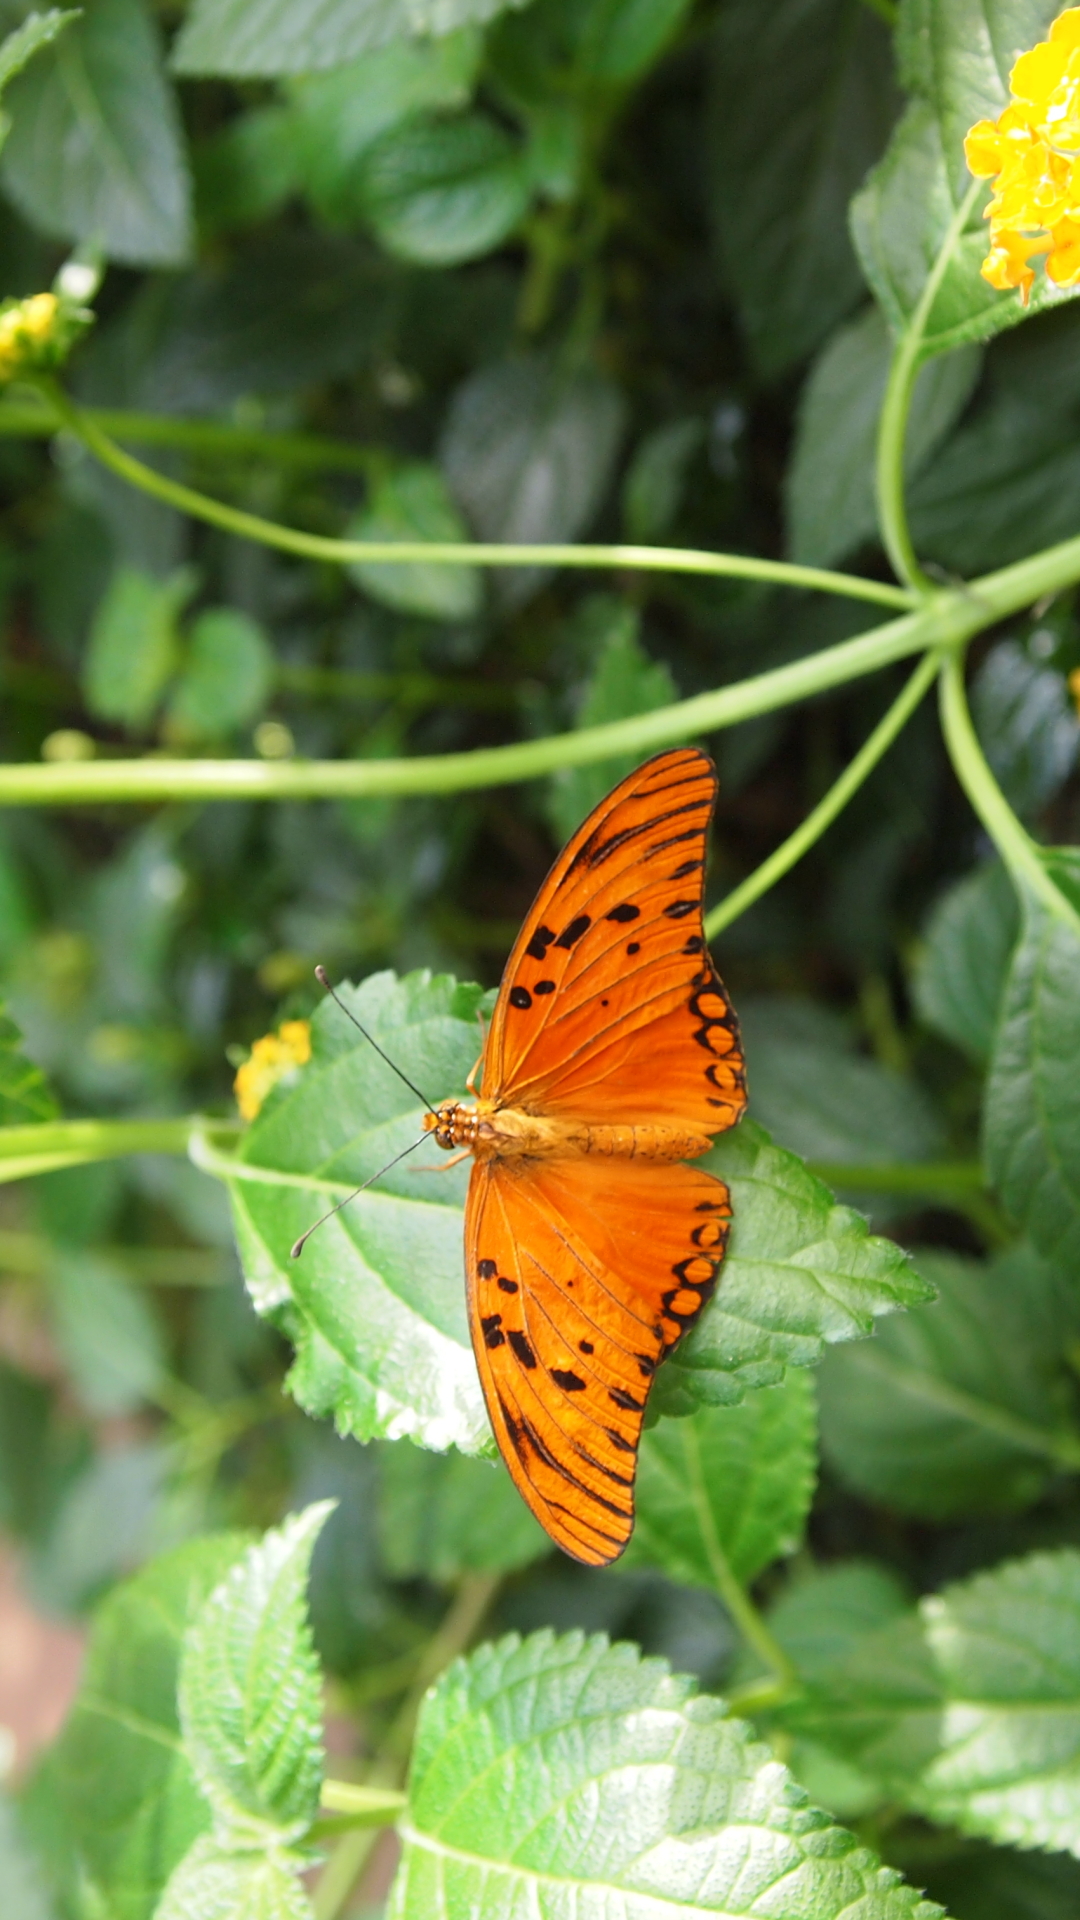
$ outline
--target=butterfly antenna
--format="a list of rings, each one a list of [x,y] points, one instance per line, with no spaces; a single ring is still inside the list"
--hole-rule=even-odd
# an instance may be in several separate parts
[[[323,965],[317,965],[314,970],[316,979],[353,1024],[422,1104],[428,1112],[434,1114],[436,1109],[423,1092],[417,1088],[358,1020],[334,989]]]
[[[344,1199],[337,1203],[301,1235],[291,1247],[290,1252],[292,1258],[298,1258],[306,1242],[319,1227],[339,1212],[419,1146],[428,1136],[423,1134],[413,1142],[381,1169],[366,1180]]]

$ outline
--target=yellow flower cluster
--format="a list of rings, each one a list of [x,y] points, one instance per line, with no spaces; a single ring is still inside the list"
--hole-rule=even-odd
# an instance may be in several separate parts
[[[1065,288],[1080,283],[1080,8],[1069,8],[1052,23],[1048,38],[1017,59],[1010,75],[1011,102],[996,121],[982,120],[971,129],[964,144],[967,164],[976,178],[995,177],[995,193],[985,213],[990,222],[991,249],[981,268],[983,277],[998,290],[1018,288],[1026,306],[1035,277],[1032,258],[1045,253],[1047,278]]]
[[[292,1020],[283,1023],[277,1033],[264,1036],[254,1043],[249,1059],[240,1067],[235,1077],[234,1088],[241,1115],[246,1122],[254,1119],[271,1091],[285,1076],[307,1063],[311,1057],[310,1021]]]
[[[51,343],[60,302],[52,292],[44,292],[15,303],[0,312],[0,379],[9,379],[25,366],[36,363],[42,348]]]

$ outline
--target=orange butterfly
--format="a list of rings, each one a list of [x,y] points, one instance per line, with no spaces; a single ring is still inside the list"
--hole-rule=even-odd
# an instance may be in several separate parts
[[[619,1556],[632,1532],[635,1465],[647,1395],[656,1367],[696,1319],[714,1287],[731,1217],[729,1191],[719,1179],[679,1163],[707,1152],[714,1134],[737,1123],[746,1105],[745,1078],[736,1017],[706,949],[702,913],[706,842],[718,786],[712,760],[696,749],[679,749],[656,756],[618,785],[573,835],[542,887],[506,965],[482,1059],[482,1094],[473,1104],[447,1100],[424,1118],[439,1145],[475,1155],[466,1206],[465,1249],[471,1334],[485,1398],[500,1451],[523,1498],[555,1542],[581,1563],[604,1566]]]

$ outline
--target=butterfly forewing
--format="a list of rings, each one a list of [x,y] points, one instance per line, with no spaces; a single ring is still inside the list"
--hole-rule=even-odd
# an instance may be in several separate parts
[[[570,840],[545,883],[507,963],[485,1055],[483,1092],[503,1104],[569,1116],[668,1122],[716,1131],[735,1123],[746,1104],[743,1064],[734,1014],[705,947],[702,914],[706,844],[716,792],[716,775],[708,757],[694,748],[660,754],[618,785]]]
[[[496,1160],[475,1166],[468,1196],[465,1239],[471,1331],[483,1388],[501,1452],[521,1493],[551,1537],[571,1556],[590,1565],[607,1565],[623,1550],[632,1529],[635,1466],[647,1394],[656,1365],[698,1313],[713,1286],[731,1214],[724,1183],[692,1166],[580,1158],[526,1164]]]

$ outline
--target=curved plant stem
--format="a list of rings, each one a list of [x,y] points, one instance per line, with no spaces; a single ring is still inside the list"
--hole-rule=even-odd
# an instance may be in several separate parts
[[[56,1121],[19,1126],[0,1127],[0,1184],[43,1172],[134,1153],[186,1153],[193,1124],[191,1118],[175,1119]]]
[[[915,597],[904,589],[850,575],[748,556],[622,544],[601,546],[347,541],[288,528],[212,499],[151,469],[116,445],[88,414],[81,411],[55,384],[42,382],[42,391],[68,428],[103,465],[133,486],[222,530],[304,558],[338,565],[354,563],[410,564],[415,562],[500,567],[543,564],[592,569],[597,567],[670,572],[745,579],[829,592],[893,608],[913,606]]]
[[[805,854],[827,830],[889,748],[930,687],[939,669],[937,653],[926,655],[866,742],[825,796],[782,845],[705,917],[706,938],[712,940],[776,884]]]
[[[778,1642],[733,1569],[720,1541],[708,1492],[698,1436],[692,1422],[686,1420],[679,1425],[688,1488],[715,1591],[741,1635],[770,1671],[774,1686],[790,1689],[797,1683],[796,1670],[788,1655]]]
[[[312,470],[353,472],[369,478],[385,469],[388,457],[380,451],[321,436],[296,432],[279,432],[218,421],[118,409],[87,408],[82,416],[105,434],[146,445],[166,447],[222,458],[254,459]],[[0,437],[49,438],[67,424],[51,403],[0,403]]]
[[[1055,917],[1070,925],[1080,938],[1080,914],[1055,883],[1036,844],[1023,827],[1002,792],[986,760],[976,734],[966,696],[962,660],[954,656],[941,669],[940,706],[943,731],[953,767],[974,810],[998,850],[1019,891],[1033,895]]]
[[[879,523],[883,542],[898,578],[907,586],[923,594],[933,592],[933,584],[921,568],[911,543],[904,496],[904,447],[914,388],[920,366],[926,326],[954,251],[983,183],[975,181],[962,201],[946,233],[920,297],[892,358],[878,430],[876,481]]]

